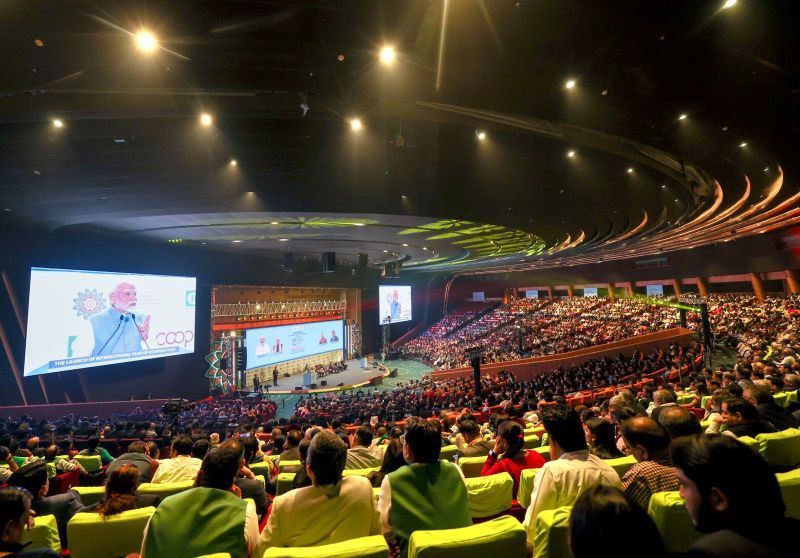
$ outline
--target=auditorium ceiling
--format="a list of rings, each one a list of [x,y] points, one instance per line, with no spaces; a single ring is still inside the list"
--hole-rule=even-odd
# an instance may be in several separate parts
[[[278,260],[284,252],[311,259],[331,250],[343,264],[355,264],[358,254],[368,254],[371,266],[401,259],[404,269],[468,273],[563,266],[651,256],[713,244],[717,246],[798,223],[800,76],[795,2],[719,2],[483,0],[198,1],[134,2],[26,0],[0,3],[0,176],[0,226],[53,234],[68,230],[84,230],[210,250],[236,251]],[[380,58],[382,47],[392,45],[396,58]]]

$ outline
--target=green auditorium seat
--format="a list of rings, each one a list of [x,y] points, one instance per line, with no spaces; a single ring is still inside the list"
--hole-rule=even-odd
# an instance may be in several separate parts
[[[22,541],[23,544],[31,543],[28,548],[40,548],[44,547],[49,548],[58,553],[61,553],[61,547],[56,519],[54,515],[44,515],[34,517],[34,527],[29,531],[23,530]]]
[[[171,483],[142,483],[138,488],[139,493],[144,494],[151,494],[160,496],[162,499],[189,489],[194,486],[194,480]]]
[[[57,471],[55,465],[55,463],[51,462],[50,463],[46,463],[46,464],[48,471],[48,478],[52,478],[56,476],[57,475]]]
[[[213,554],[205,555],[194,558],[231,558],[230,554],[228,553],[215,553]]]
[[[788,395],[786,400],[786,404],[787,406],[792,403],[798,401],[798,392],[796,391],[790,391],[792,392],[788,392]]]
[[[755,451],[759,452],[760,448],[760,443],[755,439],[751,437],[747,436],[742,436],[737,438],[738,441],[746,445]]]
[[[458,447],[454,445],[450,445],[441,447],[440,460],[453,461],[454,456],[458,454]]]
[[[785,392],[777,394],[773,395],[774,402],[779,405],[783,407],[788,407],[788,394],[789,393]]]
[[[786,516],[800,519],[800,469],[796,469],[791,471],[783,473],[776,474],[786,508]]]
[[[760,443],[759,451],[766,461],[775,467],[782,468],[793,468],[800,465],[800,429],[791,428],[775,433],[758,434],[755,439]]]
[[[533,448],[534,451],[536,451],[541,454],[545,461],[550,461],[550,450],[549,445],[544,445],[542,446]]]
[[[76,455],[75,458],[76,461],[81,464],[88,473],[94,473],[100,471],[102,468],[102,463],[100,455]]]
[[[514,517],[504,516],[492,520],[463,528],[443,530],[421,530],[415,532],[410,536],[408,558],[485,558],[489,556],[501,556],[505,558],[524,558],[526,554],[526,534],[524,528]]]
[[[365,477],[369,475],[370,473],[378,471],[381,467],[371,467],[373,468],[351,469],[345,469],[343,472],[343,476],[360,476]]]
[[[260,463],[253,463],[247,467],[258,477],[266,478],[269,476],[269,472],[272,470],[272,466],[271,462],[264,462]]]
[[[301,469],[302,465],[301,461],[297,460],[292,460],[290,461],[281,461],[278,466],[280,472],[282,473],[286,472],[297,473]]]
[[[463,457],[459,458],[458,464],[466,478],[480,477],[479,476],[488,456],[478,456],[476,457]]]
[[[521,472],[519,484],[519,488],[517,498],[518,503],[523,507],[526,508],[530,505],[530,497],[532,492],[535,476],[540,469],[526,469]]]
[[[105,498],[105,487],[101,485],[102,486],[79,486],[71,488],[80,495],[82,503],[86,506],[92,505],[101,501]]]
[[[690,403],[695,399],[695,395],[693,394],[685,394],[681,395],[677,395],[677,403],[678,405],[682,405]],[[701,398],[701,402],[702,404],[702,400]]]
[[[534,558],[563,558],[571,556],[569,549],[569,520],[572,506],[565,506],[549,510],[544,510],[537,514],[535,522],[534,549]]]
[[[285,493],[291,490],[294,478],[297,473],[292,472],[290,473],[279,473],[277,477],[276,486],[276,495],[280,495]]]
[[[529,435],[524,435],[524,449],[533,449],[539,447],[540,443],[540,437],[534,434]]]
[[[702,535],[694,529],[689,512],[685,509],[684,501],[676,490],[672,492],[657,492],[652,495],[648,507],[648,513],[654,521],[663,538],[667,552],[684,552]]]
[[[343,542],[312,547],[282,548],[278,547],[270,548],[264,553],[263,558],[389,558],[389,548],[383,536],[377,535],[358,538]]]
[[[497,515],[510,508],[512,503],[513,479],[507,472],[487,476],[464,479],[467,488],[470,511],[473,520]]]
[[[607,459],[603,461],[610,466],[616,471],[621,479],[627,471],[636,463],[636,459],[631,455],[620,457],[621,458]]]
[[[702,409],[706,409],[706,405],[707,401],[711,399],[713,397],[710,395],[705,395],[707,396],[702,396],[701,401],[701,405],[700,405]]]
[[[131,510],[106,518],[92,512],[75,514],[67,526],[70,550],[70,558],[105,558],[117,556],[124,556],[130,553],[138,553],[142,546],[144,529],[155,509],[153,506]]]

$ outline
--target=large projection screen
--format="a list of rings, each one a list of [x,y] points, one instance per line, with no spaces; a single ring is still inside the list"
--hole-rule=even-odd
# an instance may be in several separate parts
[[[379,324],[404,322],[412,320],[411,286],[379,285]]]
[[[344,346],[343,323],[342,320],[315,322],[246,330],[247,370],[275,365],[284,362],[333,351],[343,351]]]
[[[183,277],[40,268],[31,268],[31,275],[24,375],[29,376],[190,353],[194,353],[196,278]]]

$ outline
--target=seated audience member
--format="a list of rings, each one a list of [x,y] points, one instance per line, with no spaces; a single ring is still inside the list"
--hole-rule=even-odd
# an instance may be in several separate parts
[[[100,438],[96,436],[88,437],[87,444],[87,448],[79,452],[79,455],[89,456],[96,455],[100,456],[102,465],[108,465],[113,461],[113,457],[108,452],[105,448],[99,446]]]
[[[462,440],[464,441],[459,446],[458,453],[460,457],[476,457],[488,455],[494,446],[492,442],[485,440],[480,431],[480,428],[474,420],[466,419],[459,424],[459,433],[461,436],[461,440],[457,439],[457,444]]]
[[[618,449],[616,443],[616,439],[613,425],[604,419],[593,417],[584,421],[584,430],[589,452],[594,455],[603,459],[611,459],[625,456],[623,452]]]
[[[777,432],[777,429],[769,423],[759,418],[759,413],[755,406],[751,403],[741,398],[730,398],[722,402],[722,411],[721,420],[727,427],[723,434],[737,437],[744,436],[754,437],[761,433]]]
[[[242,499],[252,499],[256,506],[256,512],[259,517],[263,517],[270,502],[265,489],[265,484],[258,480],[255,475],[246,465],[246,460],[247,454],[242,440],[253,439],[247,438],[245,439],[230,439],[225,441],[219,447],[230,447],[240,452],[242,456],[239,473],[235,481],[235,485],[239,488]]]
[[[201,438],[194,441],[192,448],[191,456],[202,461],[208,451],[210,446],[210,442],[207,439]]]
[[[646,511],[652,494],[656,492],[678,490],[679,484],[675,467],[672,465],[669,454],[671,439],[667,431],[650,417],[636,417],[624,421],[621,427],[623,440],[630,455],[634,456],[637,462],[622,477],[622,488],[625,494]],[[659,419],[664,417],[663,411]]]
[[[276,462],[276,465],[280,465],[281,462],[290,461],[299,461],[299,452],[298,447],[302,437],[301,433],[297,431],[289,431],[286,436],[285,443],[279,457]]]
[[[254,556],[262,556],[269,547],[299,547],[329,544],[380,533],[375,498],[369,481],[365,478],[357,476],[342,477],[347,457],[347,448],[336,434],[330,431],[321,431],[311,440],[308,450],[306,468],[313,485],[291,491],[278,497],[274,500],[267,524],[260,535]]]
[[[461,471],[456,465],[439,460],[441,449],[441,429],[436,421],[426,421],[417,417],[410,417],[407,422],[403,452],[405,460],[408,464],[387,475],[381,485],[379,502],[382,530],[388,541],[399,543],[401,558],[407,557],[409,538],[415,530],[461,528],[472,524],[466,488]]]
[[[653,393],[653,401],[654,407],[650,413],[650,417],[657,421],[658,421],[658,416],[662,411],[665,408],[676,405],[675,396],[669,391],[664,389],[660,389]]]
[[[146,447],[145,442],[137,440],[129,444],[127,452],[121,455],[110,463],[105,473],[108,475],[124,465],[132,465],[139,469],[141,482],[150,482],[153,474],[153,462],[146,453]]]
[[[755,557],[788,558],[798,556],[797,535],[800,530],[800,521],[785,517],[785,506],[777,480],[766,461],[757,453],[729,436],[715,435],[698,435],[677,440],[671,448],[672,461],[677,468],[681,486],[680,491],[695,528],[706,535],[693,544],[687,555],[694,557],[736,558]]]
[[[377,449],[372,446],[373,432],[368,428],[361,425],[355,432],[353,440],[353,445],[347,451],[346,469],[361,469],[379,467],[382,463],[382,456]]]
[[[130,464],[125,464],[120,466],[107,476],[105,487],[105,499],[100,502],[95,509],[102,516],[109,517],[125,511],[148,506],[158,506],[161,500],[160,496],[149,494],[138,494],[137,489],[140,483],[141,472],[138,468]]]
[[[220,437],[219,433],[215,432],[214,432],[209,435],[209,439],[210,449],[217,448],[220,444]]]
[[[146,441],[146,452],[147,456],[151,459],[156,467],[157,467],[160,456],[160,449],[157,443],[153,441]]]
[[[14,459],[12,454],[8,447],[4,446],[0,446],[0,463],[5,463],[7,467],[0,467],[0,484],[6,483],[11,476],[19,467]]]
[[[239,442],[241,443],[244,450],[244,457],[248,466],[255,463],[260,463],[264,462],[264,456],[260,452],[259,442],[257,438],[253,436],[254,437],[239,438]]]
[[[295,475],[292,481],[292,489],[305,487],[306,486],[311,486],[311,480],[306,471],[306,467],[308,450],[311,441],[304,438],[300,443],[298,447],[301,465],[301,469]]]
[[[241,467],[242,455],[240,447],[222,445],[207,454],[198,473],[195,487],[164,499],[150,519],[145,529],[141,557],[146,558],[169,558],[183,556],[192,557],[218,553],[228,553],[233,558],[245,558],[251,554],[256,545],[258,537],[258,522],[254,505],[240,498],[240,492],[234,483]],[[187,437],[189,449],[192,440]]]
[[[31,512],[31,497],[29,492],[12,487],[0,488],[0,556],[7,558],[58,558],[59,554],[48,548],[28,548],[22,541],[24,532],[32,528],[34,524],[34,518]]]
[[[171,446],[170,459],[161,460],[152,478],[152,483],[170,483],[194,480],[202,464],[201,460],[191,456],[193,445],[191,438],[182,435],[174,439]]]
[[[519,487],[519,481],[522,470],[527,469],[540,468],[544,465],[545,461],[541,454],[535,451],[525,451],[524,446],[524,436],[522,427],[517,423],[510,421],[504,421],[500,426],[494,447],[489,453],[486,461],[481,471],[481,476],[486,476],[504,472],[509,473],[514,482],[512,498],[516,499]]]
[[[580,419],[576,413],[562,406],[548,407],[541,414],[542,422],[548,435],[551,461],[544,464],[535,478],[529,506],[527,510],[523,524],[526,530],[529,546],[533,545],[536,518],[539,512],[573,504],[581,491],[595,485],[602,484],[620,487],[620,480],[615,470],[598,457],[589,453]]]
[[[601,485],[595,485],[582,492],[572,507],[569,523],[569,545],[573,558],[595,558],[606,555],[612,555],[616,558],[639,558],[643,556],[650,558],[658,558],[666,556],[662,538],[654,522],[644,510],[616,487]]]
[[[66,472],[77,470],[82,474],[87,474],[85,468],[77,461],[73,458],[58,456],[58,445],[52,444],[45,449],[44,461],[49,464],[53,464],[55,471],[54,470],[55,475],[50,470],[49,474],[52,476],[59,474]]]
[[[680,406],[670,406],[662,410],[658,417],[658,422],[668,433],[671,439],[675,439],[684,436],[698,434],[702,432],[702,427],[696,416],[689,410]]]
[[[759,387],[754,384],[745,388],[743,394],[743,398],[755,406],[758,412],[760,419],[769,423],[779,431],[798,427],[798,420],[787,409],[775,403],[772,395],[768,387]]]
[[[27,450],[35,457],[39,458],[44,457],[44,448],[40,448],[40,438],[37,436],[31,436],[25,443]]]
[[[390,473],[398,469],[406,464],[403,455],[403,450],[402,443],[396,439],[391,439],[388,444],[384,453],[382,464],[378,471],[374,471],[368,474],[367,478],[371,483],[374,488],[380,488],[384,478]]]
[[[47,467],[44,461],[37,461],[25,465],[12,474],[8,482],[10,486],[15,486],[24,488],[30,492],[33,497],[31,505],[37,515],[54,515],[57,523],[60,538],[63,547],[67,547],[67,523],[75,514],[84,510],[80,497],[76,492],[70,490],[65,493],[47,497],[49,486]]]

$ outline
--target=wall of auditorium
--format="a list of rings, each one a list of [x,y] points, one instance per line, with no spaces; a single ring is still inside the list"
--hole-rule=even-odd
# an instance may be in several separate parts
[[[378,280],[378,272],[371,270],[353,276],[349,268],[330,274],[322,274],[320,269],[308,262],[296,266],[293,274],[284,273],[279,262],[247,254],[195,249],[191,246],[139,241],[122,236],[101,236],[88,233],[63,231],[49,232],[36,231],[26,234],[3,231],[0,235],[0,267],[6,274],[24,315],[28,305],[29,270],[32,266],[191,276],[198,278],[195,354],[92,368],[78,372],[68,372],[23,379],[28,404],[65,402],[121,400],[180,396],[193,399],[207,395],[206,365],[204,358],[209,343],[210,321],[210,286],[219,284],[334,287],[353,287],[373,289]],[[0,294],[0,320],[12,357],[21,371],[26,340],[17,319],[6,288]],[[0,405],[16,405],[22,403],[6,352],[0,353]],[[365,328],[365,337],[378,328]],[[47,400],[41,386],[47,391]]]

